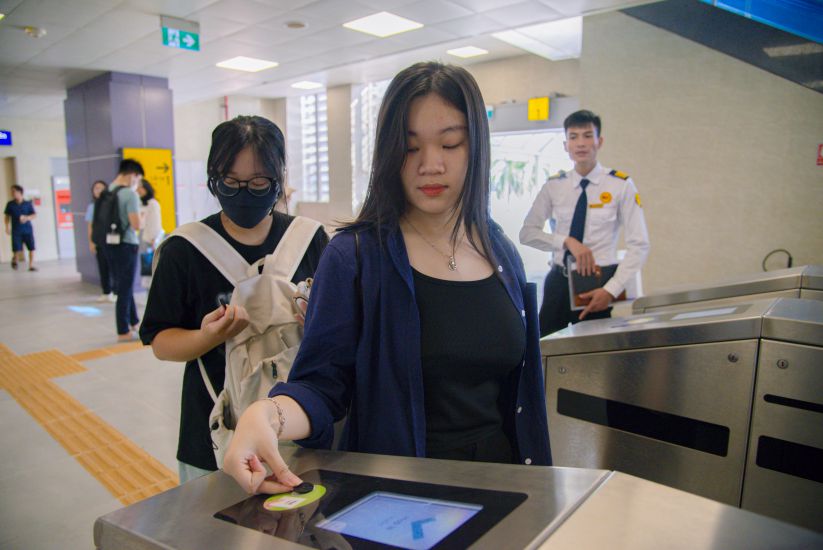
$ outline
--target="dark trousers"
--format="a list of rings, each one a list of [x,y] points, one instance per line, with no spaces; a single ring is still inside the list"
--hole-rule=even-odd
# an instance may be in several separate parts
[[[109,267],[114,273],[115,286],[118,291],[115,309],[118,336],[130,333],[130,327],[139,323],[133,292],[133,287],[136,273],[138,244],[124,244],[115,245],[105,245],[105,252]]]
[[[565,328],[570,324],[578,324],[581,311],[572,311],[570,303],[568,279],[563,273],[561,268],[553,265],[545,280],[544,287],[543,301],[539,313],[540,333],[542,337]],[[605,310],[599,312],[587,314],[585,320],[609,318],[613,309],[610,307]]]
[[[104,251],[101,247],[98,247],[95,254],[102,289],[102,293],[107,295],[113,292],[116,292],[116,288],[114,284],[114,280],[113,273],[109,266],[108,260]]]

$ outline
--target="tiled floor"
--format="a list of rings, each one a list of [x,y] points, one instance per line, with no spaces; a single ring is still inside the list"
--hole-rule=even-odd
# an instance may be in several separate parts
[[[170,484],[177,471],[175,456],[178,427],[182,364],[158,361],[147,347],[115,344],[114,303],[95,301],[100,290],[79,280],[73,261],[42,263],[39,272],[12,271],[9,265],[0,266],[0,341],[7,349],[0,348],[0,549],[93,549],[92,528],[95,519],[143,495],[133,484],[145,485],[148,492]],[[146,295],[137,293],[138,308],[142,311]],[[42,354],[53,349],[62,353]]]

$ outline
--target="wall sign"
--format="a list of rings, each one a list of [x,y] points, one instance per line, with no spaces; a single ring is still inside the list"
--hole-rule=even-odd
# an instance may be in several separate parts
[[[0,146],[12,146],[12,135],[11,131],[5,130],[0,130]]]

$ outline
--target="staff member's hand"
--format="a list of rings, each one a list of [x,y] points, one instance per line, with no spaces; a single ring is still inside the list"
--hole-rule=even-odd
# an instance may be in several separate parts
[[[265,493],[270,494],[286,492],[303,482],[300,478],[290,471],[279,452],[277,434],[275,427],[276,407],[268,400],[260,400],[249,406],[241,416],[224,459],[223,470],[234,478],[237,483],[249,494]],[[269,475],[263,463],[268,465],[273,473]]]
[[[221,306],[219,308],[207,314],[203,319],[201,323],[201,331],[216,345],[224,342],[230,338],[240,333],[249,323],[249,319],[247,311],[241,306],[233,305]]]
[[[580,294],[579,297],[584,300],[588,300],[588,304],[578,317],[582,320],[590,313],[594,313],[604,310],[609,307],[614,298],[608,291],[601,287],[585,293]]]
[[[592,250],[573,237],[568,237],[565,241],[566,248],[569,250],[574,258],[577,265],[577,270],[581,275],[586,276],[594,274],[595,262]]]

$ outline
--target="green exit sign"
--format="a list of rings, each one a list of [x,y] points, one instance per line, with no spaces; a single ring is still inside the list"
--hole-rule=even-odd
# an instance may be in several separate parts
[[[199,51],[199,35],[191,32],[183,31],[178,29],[163,27],[163,43],[165,46],[187,50]]]
[[[174,48],[193,51],[200,51],[199,23],[195,22],[167,16],[161,16],[161,21],[163,45]]]

